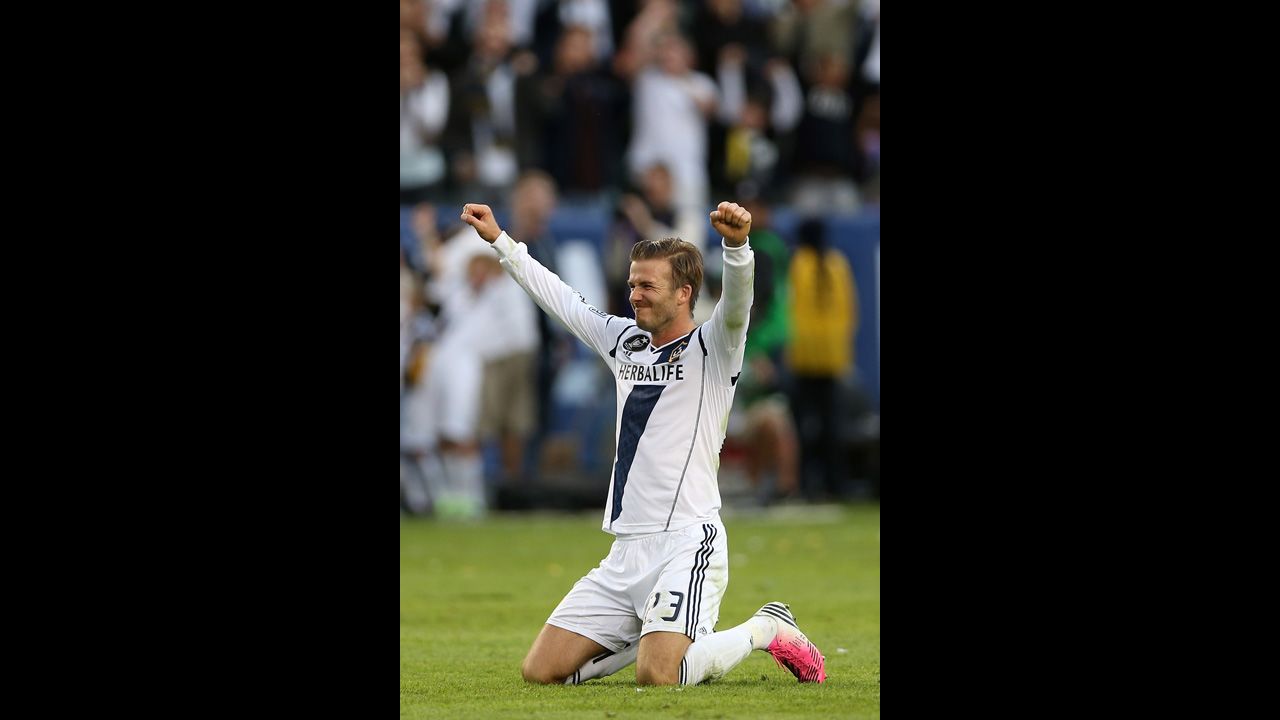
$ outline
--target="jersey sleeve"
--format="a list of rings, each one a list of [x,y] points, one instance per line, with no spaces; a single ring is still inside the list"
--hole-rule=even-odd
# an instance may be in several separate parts
[[[627,323],[621,318],[607,314],[588,304],[583,296],[530,256],[526,244],[514,241],[504,230],[492,245],[499,256],[501,265],[529,295],[540,308],[556,319],[572,334],[609,362],[608,354],[614,347],[617,335]]]
[[[710,371],[714,380],[724,386],[733,386],[742,368],[749,317],[753,299],[754,266],[754,253],[748,242],[738,247],[730,247],[722,241],[723,253],[723,273],[721,297],[707,323],[706,333],[710,344],[709,355],[712,360]]]

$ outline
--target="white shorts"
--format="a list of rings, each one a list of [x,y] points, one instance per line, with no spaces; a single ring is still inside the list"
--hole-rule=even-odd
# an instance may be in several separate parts
[[[728,583],[727,537],[723,524],[717,518],[709,522],[695,524],[679,531],[655,533],[631,538],[618,537],[604,561],[579,581],[554,610],[547,623],[587,637],[615,653],[637,642],[642,635],[657,631],[678,632],[695,640],[714,631],[721,602]]]

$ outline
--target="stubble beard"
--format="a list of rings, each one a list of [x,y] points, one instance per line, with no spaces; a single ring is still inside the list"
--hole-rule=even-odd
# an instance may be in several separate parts
[[[665,324],[662,317],[656,313],[654,306],[648,306],[641,308],[632,307],[635,312],[637,327],[651,334],[656,334]],[[647,320],[640,320],[640,310],[647,310]]]

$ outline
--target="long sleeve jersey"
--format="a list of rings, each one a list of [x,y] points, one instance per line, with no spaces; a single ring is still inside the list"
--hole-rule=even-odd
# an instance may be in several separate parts
[[[720,454],[737,380],[741,372],[753,287],[754,255],[748,243],[733,248],[723,244],[723,292],[709,320],[684,336],[659,347],[653,347],[651,334],[637,327],[633,320],[607,314],[588,304],[582,296],[528,255],[527,247],[503,232],[493,244],[505,269],[541,307],[602,358],[615,380],[617,397],[616,450],[602,527],[609,534],[626,535],[678,530],[716,517],[721,504],[717,478]]]

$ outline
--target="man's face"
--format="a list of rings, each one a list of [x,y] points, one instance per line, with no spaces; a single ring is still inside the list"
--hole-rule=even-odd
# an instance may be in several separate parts
[[[689,290],[688,286],[674,287],[670,262],[664,258],[632,261],[628,283],[631,290],[629,299],[635,312],[637,326],[650,333],[657,334],[678,318],[680,312],[686,312]],[[682,296],[685,302],[683,307],[680,303]]]

